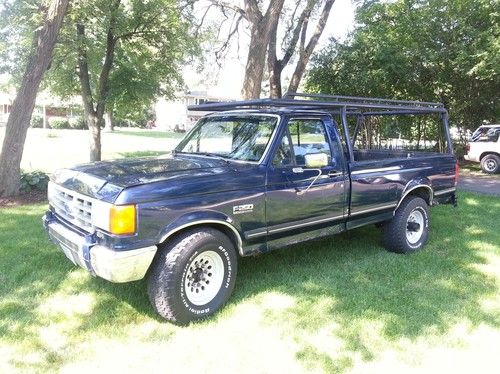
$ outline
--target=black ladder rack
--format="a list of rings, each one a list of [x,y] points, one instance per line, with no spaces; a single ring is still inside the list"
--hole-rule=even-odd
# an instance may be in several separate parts
[[[446,113],[444,105],[440,103],[398,100],[375,98],[330,95],[298,93],[286,93],[282,99],[260,99],[237,101],[209,103],[197,105],[188,106],[188,110],[197,111],[220,111],[269,108],[285,108],[303,110],[322,110],[339,112],[343,109],[348,112],[359,115],[423,114],[428,113]]]

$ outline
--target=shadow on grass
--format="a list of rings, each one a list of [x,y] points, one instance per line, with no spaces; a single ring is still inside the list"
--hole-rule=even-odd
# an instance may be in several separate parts
[[[500,327],[500,315],[483,309],[482,301],[498,292],[495,278],[479,270],[478,266],[487,263],[486,256],[498,250],[500,231],[496,225],[500,215],[485,214],[485,210],[500,212],[500,201],[467,194],[467,199],[457,208],[439,207],[432,210],[432,230],[430,242],[424,250],[412,255],[399,255],[386,252],[380,244],[380,233],[375,227],[370,226],[307,245],[299,245],[255,258],[244,258],[241,262],[235,294],[231,300],[231,304],[271,291],[291,296],[294,305],[285,311],[267,312],[266,317],[270,322],[284,325],[303,347],[295,356],[307,366],[319,366],[326,371],[338,371],[350,366],[350,355],[328,355],[301,337],[329,328],[343,341],[344,351],[358,353],[366,362],[376,358],[376,350],[367,335],[378,334],[386,341],[395,341],[406,338],[413,341],[422,336],[446,334],[457,322],[467,320],[473,327],[483,323],[495,327]]]
[[[466,321],[473,326],[483,324],[500,327],[499,315],[484,309],[480,301],[498,292],[495,279],[479,269],[498,248],[500,233],[496,225],[499,213],[484,214],[487,208],[489,212],[500,212],[499,200],[464,193],[459,208],[439,207],[432,210],[430,243],[422,252],[407,256],[388,253],[381,247],[379,230],[371,226],[305,245],[298,245],[258,257],[241,259],[235,292],[228,305],[230,309],[250,299],[258,300],[263,295],[275,292],[289,297],[294,302],[286,309],[274,309],[262,304],[264,322],[278,326],[285,334],[292,335],[299,347],[295,358],[307,367],[318,367],[325,371],[343,371],[352,365],[351,357],[358,354],[365,362],[377,358],[377,349],[365,335],[375,334],[384,342],[393,342],[403,339],[413,340],[431,335],[446,334],[456,323]],[[85,291],[96,295],[91,313],[83,316],[73,332],[81,334],[107,328],[119,335],[120,328],[145,318],[159,320],[150,307],[145,290],[145,281],[123,284],[114,284],[87,276],[69,287],[65,285],[75,268],[47,240],[39,222],[42,209],[38,208],[33,212],[2,212],[0,238],[0,259],[3,269],[0,274],[0,334],[10,341],[27,340],[38,346],[43,345],[36,331],[52,322],[36,312],[41,303],[66,286],[67,294]],[[304,338],[326,330],[340,340],[343,347],[339,354],[328,354],[329,346],[322,349]],[[48,350],[45,366],[50,369],[59,367],[67,359]]]

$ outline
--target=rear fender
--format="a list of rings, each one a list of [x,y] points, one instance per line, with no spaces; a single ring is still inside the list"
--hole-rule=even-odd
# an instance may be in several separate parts
[[[418,189],[425,191],[425,199],[429,206],[432,206],[434,195],[430,180],[427,178],[419,178],[411,181],[407,183],[405,187],[401,193],[396,210],[404,199],[413,192],[415,193]]]

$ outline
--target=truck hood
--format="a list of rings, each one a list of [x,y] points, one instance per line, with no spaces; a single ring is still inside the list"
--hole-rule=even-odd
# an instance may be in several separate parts
[[[54,182],[64,187],[98,199],[110,202],[114,202],[122,190],[129,187],[143,185],[173,179],[179,181],[187,177],[192,178],[202,175],[219,175],[224,174],[224,170],[234,168],[235,163],[230,163],[222,159],[184,155],[168,155],[163,157],[155,158],[123,159],[125,160],[104,161],[87,164],[79,165],[69,169],[62,169],[55,172],[51,178]]]

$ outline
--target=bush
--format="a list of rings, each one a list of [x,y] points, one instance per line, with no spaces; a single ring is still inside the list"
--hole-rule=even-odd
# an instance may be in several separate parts
[[[49,118],[48,123],[51,129],[71,129],[70,124],[68,120],[63,118]]]
[[[456,158],[460,160],[464,160],[464,155],[467,153],[465,144],[461,142],[453,142],[453,146]]]
[[[21,174],[21,181],[20,179],[21,184],[20,188],[22,192],[29,192],[33,190],[46,191],[49,180],[49,178],[47,174],[41,171],[25,172],[22,171]]]
[[[68,120],[70,128],[73,129],[83,130],[84,129],[88,129],[88,127],[84,118],[82,117],[73,117]]]
[[[30,125],[33,128],[43,128],[43,118],[41,115],[37,114],[33,114],[31,118]]]

